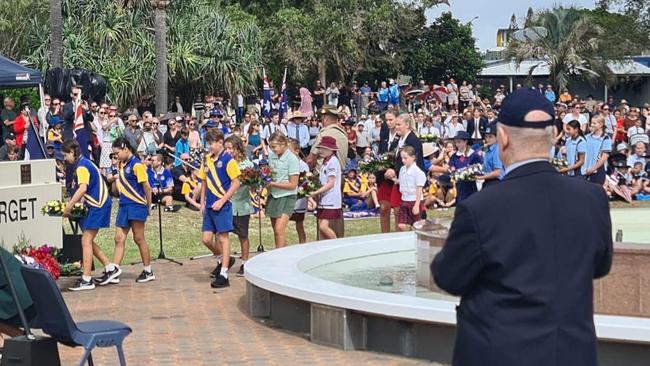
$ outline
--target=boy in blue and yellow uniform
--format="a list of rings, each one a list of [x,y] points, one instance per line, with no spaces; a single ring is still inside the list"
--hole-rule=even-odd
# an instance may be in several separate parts
[[[224,149],[224,134],[219,130],[214,129],[207,132],[205,137],[210,153],[206,155],[197,177],[201,182],[201,211],[203,215],[202,234],[203,244],[210,248],[213,242],[213,235],[217,235],[218,242],[221,247],[222,262],[217,265],[220,273],[215,273],[215,280],[211,283],[211,287],[218,288],[229,286],[227,271],[230,263],[230,249],[229,234],[233,229],[233,220],[232,205],[229,201],[240,186],[240,171],[237,163]]]
[[[109,261],[98,245],[93,242],[100,228],[106,228],[110,227],[111,206],[112,202],[110,197],[108,188],[103,179],[98,168],[89,160],[82,155],[79,145],[76,140],[68,140],[61,147],[66,163],[76,166],[76,190],[64,209],[64,216],[68,218],[74,205],[83,199],[88,210],[88,215],[80,220],[79,225],[83,231],[82,238],[82,265],[83,273],[81,279],[69,290],[73,291],[90,290],[95,288],[91,275],[93,254],[99,259],[104,266],[108,265]]]
[[[172,173],[165,167],[163,154],[158,154],[153,157],[151,166],[148,171],[148,175],[149,183],[152,188],[152,200],[155,206],[157,204],[163,204],[165,207],[165,212],[174,212],[172,195],[174,184]]]
[[[156,280],[150,265],[149,249],[144,235],[145,225],[151,204],[151,188],[148,181],[147,169],[137,156],[133,155],[133,148],[125,137],[119,137],[113,143],[113,152],[119,162],[119,169],[117,183],[119,194],[119,207],[116,219],[115,249],[113,262],[108,265],[104,274],[97,282],[101,285],[106,285],[119,276],[122,272],[119,266],[123,258],[126,239],[129,231],[133,230],[133,239],[139,249],[143,265],[143,270],[136,280],[137,284]]]
[[[497,135],[496,123],[491,123],[486,127],[484,135],[485,135],[485,142],[487,149],[484,156],[484,160],[483,169],[484,175],[478,179],[484,179],[483,188],[484,188],[490,185],[498,183],[502,179],[505,174],[505,169],[499,157],[499,146],[498,148],[496,133]]]

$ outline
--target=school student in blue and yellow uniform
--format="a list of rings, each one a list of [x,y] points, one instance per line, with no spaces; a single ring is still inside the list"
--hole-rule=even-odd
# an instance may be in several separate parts
[[[138,246],[143,264],[143,270],[135,282],[141,283],[156,280],[150,265],[149,249],[144,235],[145,225],[150,210],[152,190],[149,184],[147,170],[145,166],[133,152],[133,148],[125,137],[119,137],[112,143],[113,153],[119,161],[119,170],[117,184],[119,195],[119,207],[116,219],[115,249],[113,263],[115,267],[114,269],[108,267],[104,275],[98,282],[101,285],[107,284],[121,273],[119,266],[123,258],[126,238],[131,229],[133,233],[133,240]]]
[[[200,195],[198,191],[197,193],[197,188],[200,189],[198,179],[198,164],[196,168],[192,168],[190,177],[183,182],[181,190],[181,193],[185,199],[188,207],[196,211],[200,210]]]
[[[496,136],[497,132],[496,126],[496,122],[495,122],[488,125],[485,130],[485,144],[487,148],[484,157],[483,171],[484,175],[477,178],[484,180],[483,188],[497,183],[505,176],[505,169],[499,157],[499,149]]]
[[[80,147],[76,140],[67,140],[61,148],[66,163],[75,166],[76,180],[76,191],[66,205],[63,216],[68,217],[74,205],[83,199],[85,205],[88,209],[88,214],[78,223],[83,232],[81,240],[82,248],[82,265],[83,273],[81,279],[72,287],[68,289],[72,291],[91,290],[95,288],[91,275],[93,255],[97,257],[105,267],[109,264],[109,259],[94,241],[99,229],[110,227],[111,205],[112,203],[108,189],[97,167],[88,159],[81,154]]]
[[[164,158],[162,154],[158,154],[152,157],[152,164],[148,171],[149,184],[152,188],[152,201],[156,204],[163,204],[165,207],[165,212],[174,212],[172,195],[174,184],[173,176],[169,170],[165,166]]]
[[[351,211],[359,211],[367,209],[367,206],[365,200],[364,193],[367,189],[367,185],[358,177],[356,169],[352,168],[347,171],[344,181],[343,194],[343,203],[350,208]]]
[[[222,262],[217,265],[220,273],[214,273],[216,279],[211,283],[211,287],[216,288],[229,287],[229,282],[227,273],[230,263],[230,249],[229,234],[233,229],[233,212],[230,200],[240,186],[240,171],[238,164],[224,148],[224,134],[219,130],[212,129],[206,133],[205,140],[209,147],[210,154],[206,155],[197,177],[202,182],[201,189],[201,211],[203,215],[202,234],[203,243],[210,249],[213,244],[213,237],[216,233],[222,256]]]

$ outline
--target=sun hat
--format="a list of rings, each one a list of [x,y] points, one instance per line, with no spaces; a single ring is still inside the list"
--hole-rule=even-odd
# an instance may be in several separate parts
[[[300,111],[296,111],[294,112],[286,119],[290,121],[296,119],[301,119],[301,120],[305,118]]]
[[[323,136],[320,142],[317,146],[317,148],[322,149],[326,149],[334,151],[338,150],[335,138],[330,136]]]
[[[325,105],[319,110],[319,114],[322,115],[332,115],[338,117],[340,113],[339,112],[336,106],[330,105]]]
[[[635,134],[630,137],[629,140],[631,146],[634,146],[640,142],[644,143],[646,145],[650,143],[650,138],[647,134],[643,133],[638,133],[640,134]]]
[[[436,144],[432,143],[424,143],[423,145],[422,143],[423,157],[425,158],[433,154],[438,151],[439,151],[439,147]]]
[[[616,151],[620,152],[625,150],[629,148],[627,144],[623,142],[621,143],[619,143],[616,147]]]

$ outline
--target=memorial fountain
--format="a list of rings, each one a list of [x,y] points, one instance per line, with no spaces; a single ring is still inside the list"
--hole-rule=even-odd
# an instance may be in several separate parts
[[[433,283],[429,267],[432,259],[444,243],[447,233],[444,227],[434,225],[412,232],[353,237],[289,247],[260,255],[246,263],[247,307],[251,316],[267,318],[280,327],[308,336],[313,342],[349,350],[365,350],[389,353],[450,364],[455,334],[455,309],[458,299],[442,292]],[[599,342],[600,365],[647,365],[650,358],[650,230],[645,228],[650,220],[650,209],[612,210],[613,232],[622,231],[624,242],[616,242],[612,272],[603,279],[594,281],[595,326]]]

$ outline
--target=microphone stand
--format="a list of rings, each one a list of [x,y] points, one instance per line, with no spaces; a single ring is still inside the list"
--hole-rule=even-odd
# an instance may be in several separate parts
[[[158,218],[159,240],[159,253],[157,258],[153,259],[154,261],[159,260],[165,260],[179,265],[183,265],[183,263],[171,258],[166,257],[163,246],[162,220],[162,198],[161,194],[158,194],[157,206],[158,212]],[[160,193],[161,190],[161,185],[159,180],[156,175],[156,189],[157,187]],[[130,265],[136,264],[142,262],[134,262]]]
[[[257,194],[259,202],[258,219],[258,227],[259,243],[257,249],[257,253],[261,253],[265,251],[265,249],[262,242],[262,220],[261,216],[262,210],[262,189],[264,188],[259,187],[257,190]]]

